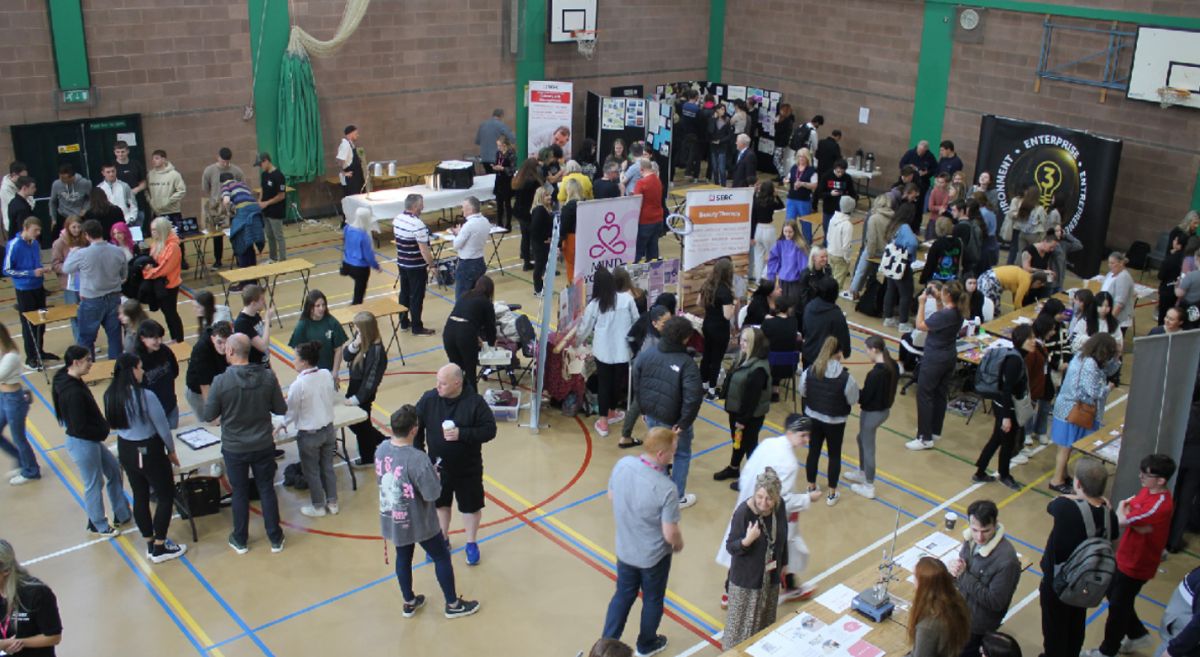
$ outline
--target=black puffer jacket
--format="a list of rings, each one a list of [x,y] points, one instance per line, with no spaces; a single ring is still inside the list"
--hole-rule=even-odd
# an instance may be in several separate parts
[[[844,358],[849,358],[851,351],[851,345],[848,327],[844,312],[834,303],[815,297],[805,308],[801,328],[803,336],[802,357],[806,367],[815,362],[827,337],[833,336],[837,338]]]
[[[632,374],[632,389],[637,391],[641,412],[645,415],[661,422],[685,428],[690,427],[697,417],[703,394],[699,370],[693,358],[687,354],[683,346],[670,342],[664,338],[659,341],[655,349],[644,349],[635,359]]]
[[[364,356],[361,365],[355,365],[354,360],[357,352],[351,352],[348,344],[344,349],[343,357],[345,362],[350,363],[349,372],[349,380],[346,392],[347,397],[356,397],[359,407],[369,413],[371,405],[375,400],[378,390],[387,367],[387,353],[382,343],[376,342],[367,347],[367,352]]]

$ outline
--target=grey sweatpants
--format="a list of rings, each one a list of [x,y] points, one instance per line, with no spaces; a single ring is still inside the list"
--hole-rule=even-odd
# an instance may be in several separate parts
[[[301,467],[308,486],[312,505],[319,509],[330,503],[337,503],[336,475],[333,466],[336,442],[336,428],[331,424],[314,431],[298,431],[297,438]]]
[[[284,240],[284,224],[283,219],[266,218],[266,229],[270,258],[277,262],[286,260],[286,248]]]
[[[891,409],[879,411],[862,411],[859,421],[859,431],[857,435],[857,442],[860,458],[860,467],[864,474],[865,482],[872,485],[875,479],[876,457],[876,430],[887,420]]]

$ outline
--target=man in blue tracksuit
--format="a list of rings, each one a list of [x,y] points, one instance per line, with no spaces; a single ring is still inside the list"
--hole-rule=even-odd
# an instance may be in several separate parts
[[[46,309],[46,294],[43,285],[43,269],[39,239],[41,232],[41,219],[30,217],[24,220],[21,233],[7,243],[3,266],[4,274],[10,277],[15,289],[18,312]],[[58,360],[58,356],[41,351],[44,334],[44,326],[34,327],[28,323],[22,315],[24,345],[27,365],[36,369],[39,365],[36,354],[41,353],[42,360]]]

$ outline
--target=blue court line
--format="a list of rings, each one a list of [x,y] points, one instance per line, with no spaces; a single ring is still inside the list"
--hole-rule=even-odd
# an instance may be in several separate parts
[[[394,580],[396,575],[392,574],[371,581],[321,601],[315,603],[253,628],[253,632],[259,632],[297,617],[319,609],[332,603],[383,583]],[[604,495],[607,491],[601,491],[529,520],[533,523],[538,523],[553,516],[590,501]],[[479,539],[478,543],[482,544],[526,527],[525,523],[517,523],[512,526]],[[207,647],[204,651],[210,651],[247,636],[244,632]],[[428,565],[433,562],[427,559],[413,566],[414,571]],[[451,555],[464,550],[465,546],[451,550]]]
[[[129,556],[112,540],[110,544],[144,583],[156,599],[197,650],[203,655],[207,652],[185,627],[150,584],[148,579],[133,563]],[[247,624],[217,593],[210,583],[195,568],[188,557],[184,555],[180,559],[194,575],[198,581],[228,613],[238,626],[247,629]],[[84,503],[76,491],[69,485],[52,460],[47,459],[56,474],[82,509]],[[38,389],[29,382],[23,373],[22,378],[29,389],[33,392],[46,408],[53,412],[53,408]],[[265,654],[274,657],[274,654],[251,631],[249,635]],[[30,441],[34,447],[46,453],[36,441]]]

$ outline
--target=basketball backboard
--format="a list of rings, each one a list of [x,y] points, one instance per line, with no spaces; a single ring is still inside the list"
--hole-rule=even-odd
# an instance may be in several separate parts
[[[1169,104],[1200,109],[1200,31],[1195,31],[1147,27],[1139,27],[1136,41],[1127,94],[1128,98],[1160,103],[1164,100],[1159,90],[1167,89],[1176,90]]]
[[[550,24],[549,39],[550,43],[569,43],[577,40],[572,31],[597,29],[597,0],[550,0],[548,10]]]

